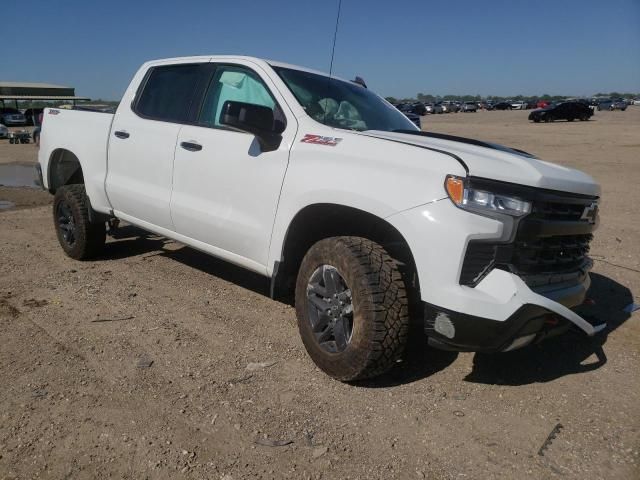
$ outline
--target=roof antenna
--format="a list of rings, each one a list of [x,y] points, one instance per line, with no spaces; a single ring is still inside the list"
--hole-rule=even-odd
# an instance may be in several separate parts
[[[334,34],[332,50],[330,66],[329,75],[330,77],[332,74],[332,72],[334,57],[336,42],[339,23],[339,21],[341,10],[341,6],[342,0],[339,0],[337,15],[336,20],[335,30]]]
[[[328,106],[328,97],[330,89],[331,80],[335,49],[337,34],[338,30],[341,7],[342,0],[339,0],[333,41],[329,73],[329,77],[327,77],[327,93],[326,91],[327,98],[323,99],[324,101],[324,106],[321,99],[319,103],[324,111],[322,123],[326,125],[326,121]]]

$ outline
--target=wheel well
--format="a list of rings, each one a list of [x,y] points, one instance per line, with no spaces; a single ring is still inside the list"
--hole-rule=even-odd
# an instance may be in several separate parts
[[[398,230],[382,218],[358,209],[335,204],[315,204],[306,207],[296,214],[288,229],[282,251],[281,261],[277,263],[272,280],[271,293],[273,297],[291,300],[294,294],[296,278],[302,259],[311,246],[322,239],[337,236],[356,236],[369,239],[383,246],[398,263],[408,290],[419,292],[418,279],[413,256],[407,242]]]
[[[56,149],[51,155],[49,163],[48,174],[48,179],[49,191],[53,194],[59,187],[69,184],[84,184],[82,168],[79,160],[71,151],[64,149]]]

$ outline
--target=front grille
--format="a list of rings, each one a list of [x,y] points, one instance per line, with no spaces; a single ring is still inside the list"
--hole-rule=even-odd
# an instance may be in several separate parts
[[[580,201],[577,203],[564,203],[552,201],[542,201],[534,202],[531,215],[531,217],[554,221],[580,221],[586,205],[593,203],[591,199],[585,201]]]
[[[581,268],[585,263],[589,250],[589,244],[593,237],[592,234],[579,235],[557,236],[520,241],[515,241],[511,263],[517,271],[525,274],[532,273],[565,272]]]
[[[538,190],[532,193],[532,212],[519,222],[518,229],[514,240],[508,243],[495,243],[484,240],[472,240],[468,244],[460,276],[460,285],[475,286],[495,267],[515,273],[531,286],[535,283],[553,284],[567,281],[568,279],[582,277],[590,268],[591,262],[588,256],[590,243],[593,237],[592,232],[597,225],[582,218],[586,208],[597,202],[597,197],[591,197],[542,191]]]

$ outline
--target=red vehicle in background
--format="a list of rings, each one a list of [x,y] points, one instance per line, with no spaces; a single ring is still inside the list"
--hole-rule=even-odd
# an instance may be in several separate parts
[[[536,107],[539,108],[545,108],[550,105],[550,102],[545,100],[541,100],[537,102]]]

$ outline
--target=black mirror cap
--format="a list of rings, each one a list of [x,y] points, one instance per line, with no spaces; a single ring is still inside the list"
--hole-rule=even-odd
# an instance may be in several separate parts
[[[229,100],[224,102],[220,117],[220,124],[245,132],[255,135],[259,141],[263,151],[270,151],[275,150],[279,147],[281,139],[281,122],[274,122],[274,113],[272,109],[265,106]]]

